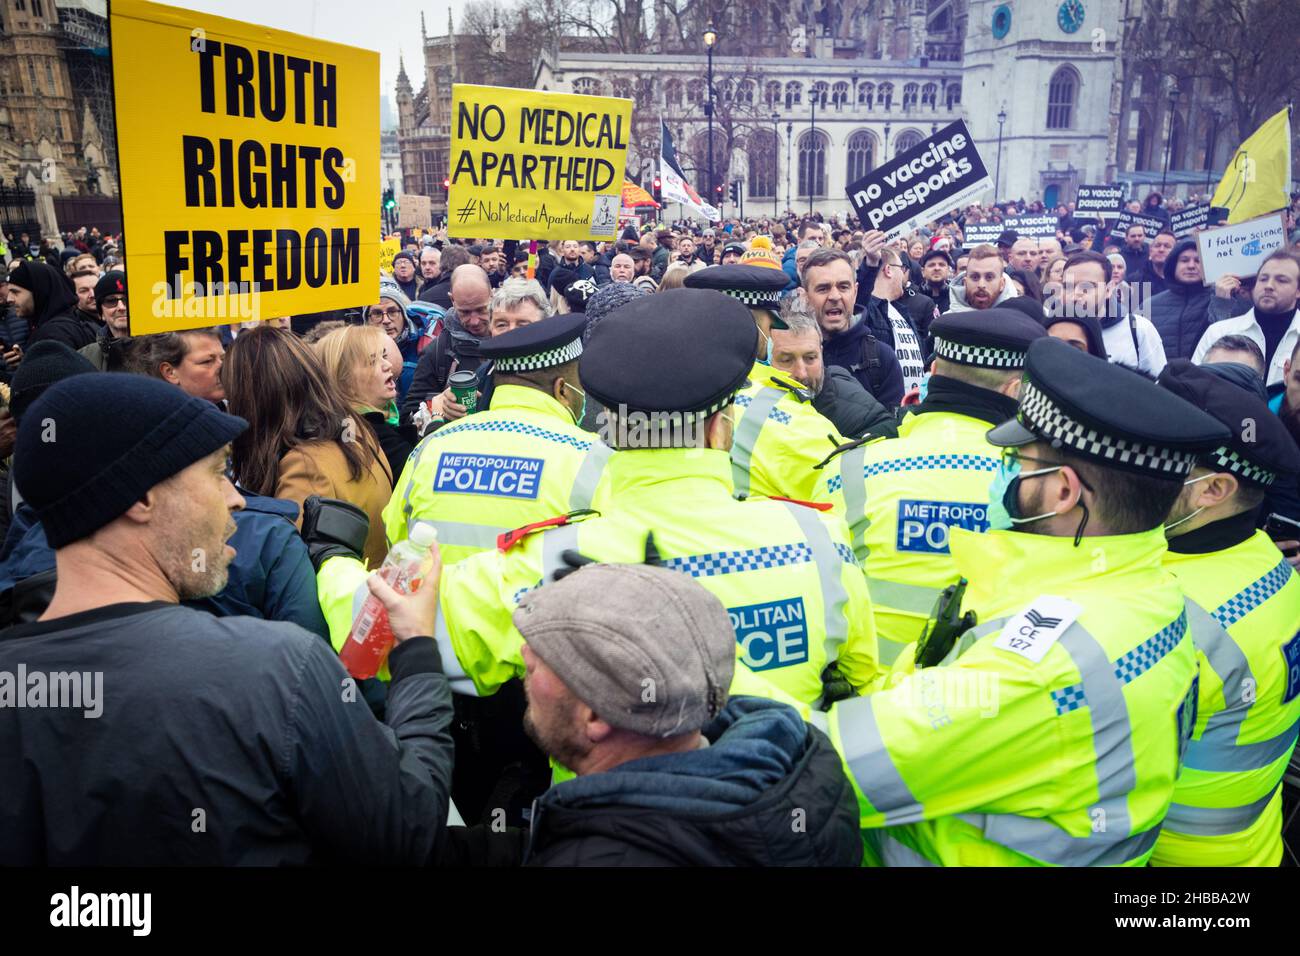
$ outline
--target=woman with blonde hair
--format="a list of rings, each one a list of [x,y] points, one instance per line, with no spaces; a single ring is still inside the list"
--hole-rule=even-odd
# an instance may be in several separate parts
[[[402,359],[396,343],[378,326],[344,326],[326,334],[313,346],[338,394],[371,425],[386,457],[394,478],[400,475],[417,437],[414,426],[399,426],[400,417],[396,400],[397,391],[395,369],[401,369]]]
[[[355,412],[333,386],[318,356],[291,331],[259,326],[237,337],[226,355],[221,378],[230,412],[246,419],[250,427],[232,442],[232,469],[236,483],[252,492],[294,501],[301,508],[310,495],[342,499],[365,512],[370,522],[363,556],[367,566],[378,567],[387,551],[382,512],[389,499],[394,480],[385,456],[369,423]]]
[[[660,292],[684,287],[684,280],[690,273],[690,269],[682,262],[673,262],[667,268],[659,283],[658,290]]]

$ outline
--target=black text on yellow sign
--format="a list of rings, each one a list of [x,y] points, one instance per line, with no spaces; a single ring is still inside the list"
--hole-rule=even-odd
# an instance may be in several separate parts
[[[631,124],[631,100],[457,84],[453,88],[449,213],[449,231],[453,236],[518,237],[545,239],[607,239],[615,237]]]
[[[131,331],[140,334],[355,306],[372,302],[377,296],[379,163],[374,144],[378,133],[378,54],[141,0],[113,0],[110,16],[124,229],[133,289],[149,291],[131,302]]]

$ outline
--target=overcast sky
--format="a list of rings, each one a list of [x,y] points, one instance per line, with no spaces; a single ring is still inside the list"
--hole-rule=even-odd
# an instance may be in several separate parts
[[[444,0],[435,3],[417,0],[382,0],[378,3],[353,0],[167,0],[169,5],[212,13],[231,18],[378,51],[381,55],[380,75],[381,91],[387,95],[394,110],[393,89],[398,71],[399,54],[403,56],[414,88],[420,90],[423,65],[420,37],[420,12],[424,12],[429,35],[445,35],[449,3]],[[450,0],[450,6],[458,27],[468,0]]]

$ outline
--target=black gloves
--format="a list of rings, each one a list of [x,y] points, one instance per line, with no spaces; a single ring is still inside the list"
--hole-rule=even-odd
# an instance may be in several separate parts
[[[328,558],[340,555],[361,559],[369,529],[368,515],[359,508],[345,501],[313,495],[304,502],[301,535],[308,547],[309,556],[317,573]]]

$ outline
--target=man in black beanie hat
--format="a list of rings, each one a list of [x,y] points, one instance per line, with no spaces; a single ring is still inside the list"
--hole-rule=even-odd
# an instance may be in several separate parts
[[[242,500],[224,475],[228,445],[247,423],[160,381],[122,374],[87,374],[60,381],[30,407],[18,431],[15,480],[43,524],[59,565],[59,586],[41,620],[9,629],[0,642],[0,671],[29,675],[17,692],[29,696],[33,677],[44,674],[59,706],[0,707],[0,774],[11,797],[0,817],[0,865],[303,864],[327,860],[416,864],[435,857],[448,811],[450,693],[432,635],[437,599],[435,587],[402,597],[374,577],[370,590],[385,604],[397,644],[389,659],[388,727],[380,728],[328,645],[299,627],[247,618],[219,618],[178,605],[178,600],[213,594],[222,587],[233,552],[226,543]],[[51,671],[66,672],[72,644],[80,672],[49,681]]]
[[[98,314],[103,324],[95,341],[79,349],[79,353],[86,357],[99,371],[121,371],[125,362],[125,354],[130,342],[126,274],[120,271],[110,271],[99,278],[94,291],[94,299]]]
[[[18,314],[30,323],[32,332],[28,340],[28,346],[45,339],[62,342],[75,350],[91,343],[96,338],[97,330],[94,324],[76,316],[77,294],[71,279],[45,262],[21,261],[10,270],[8,295]]]

